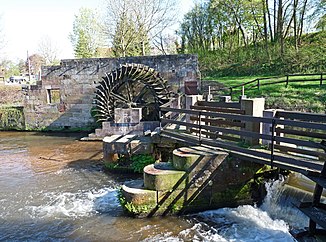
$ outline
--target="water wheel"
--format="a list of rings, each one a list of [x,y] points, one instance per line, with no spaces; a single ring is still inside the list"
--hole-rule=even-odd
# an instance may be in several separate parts
[[[161,77],[157,71],[147,66],[140,64],[124,64],[119,68],[107,74],[99,84],[96,89],[96,117],[98,122],[106,121],[110,121],[114,119],[114,108],[142,108],[142,121],[154,120],[154,121],[159,119],[159,106],[169,101],[172,94],[166,80]]]

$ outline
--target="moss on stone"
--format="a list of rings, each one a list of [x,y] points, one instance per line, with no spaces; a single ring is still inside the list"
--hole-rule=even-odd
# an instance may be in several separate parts
[[[23,110],[23,107],[17,107],[3,106],[1,107],[0,108],[0,130],[24,130],[25,128],[25,122]]]

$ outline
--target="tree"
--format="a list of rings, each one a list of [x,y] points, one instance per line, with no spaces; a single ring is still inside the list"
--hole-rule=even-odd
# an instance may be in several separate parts
[[[5,41],[5,37],[2,24],[2,15],[0,15],[0,54],[1,52],[5,46],[6,45]]]
[[[30,66],[30,74],[35,75],[39,74],[40,70],[41,70],[41,66],[46,64],[46,62],[44,58],[40,55],[38,54],[34,54],[29,56],[25,64],[27,70],[29,70],[29,64]]]
[[[175,23],[176,7],[175,1],[171,0],[123,0],[119,1],[111,0],[107,0],[107,4],[106,19],[105,23],[106,27],[106,33],[114,49],[117,56],[138,55],[145,55],[150,51],[149,42],[155,38],[159,38],[160,34],[164,32],[170,26]]]
[[[96,52],[97,48],[103,47],[104,40],[103,37],[103,27],[99,19],[101,17],[92,10],[88,8],[81,8],[78,13],[75,17],[73,24],[73,30],[69,37],[73,46],[76,58],[86,58],[95,57],[98,52]]]
[[[46,66],[47,65],[56,64],[59,62],[57,58],[58,54],[58,48],[53,42],[49,36],[43,36],[40,41],[38,45],[38,51],[45,61]]]

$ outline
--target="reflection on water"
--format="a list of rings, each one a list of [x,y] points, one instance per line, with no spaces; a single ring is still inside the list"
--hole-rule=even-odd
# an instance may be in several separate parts
[[[287,230],[292,226],[298,226],[292,222],[300,219],[299,225],[306,224],[307,219],[298,213],[291,213],[282,206],[277,205],[279,200],[270,196],[261,209],[251,206],[241,206],[237,208],[227,208],[189,215],[181,217],[171,217],[144,219],[133,219],[125,216],[116,198],[117,190],[124,180],[129,179],[123,176],[118,177],[103,172],[101,160],[102,154],[102,142],[78,142],[79,135],[69,135],[17,132],[0,132],[0,241],[263,241],[294,241]],[[269,194],[275,194],[275,186],[284,186],[281,182],[272,187]],[[276,190],[283,191],[277,187]],[[278,197],[284,196],[280,193]]]

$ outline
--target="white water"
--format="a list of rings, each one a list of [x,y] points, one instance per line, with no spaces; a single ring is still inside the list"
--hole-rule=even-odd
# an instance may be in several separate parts
[[[283,179],[265,184],[268,193],[261,207],[247,205],[234,208],[225,208],[203,212],[187,216],[189,222],[194,224],[191,228],[183,230],[176,236],[172,236],[168,233],[157,235],[151,238],[145,239],[144,241],[231,241],[252,241],[289,242],[296,241],[289,233],[290,228],[303,229],[307,224],[307,218],[296,208],[290,203],[279,204],[280,201],[284,201],[283,194],[287,188]]]
[[[295,241],[289,232],[289,228],[302,228],[307,225],[307,220],[305,216],[290,204],[277,204],[280,202],[286,187],[283,179],[273,182],[269,183],[266,186],[268,193],[262,206],[259,207],[247,205],[234,208],[225,208],[203,212],[185,216],[189,224],[189,228],[181,229],[177,232],[165,231],[152,234],[147,231],[152,231],[155,226],[145,225],[136,232],[142,234],[145,230],[151,235],[141,241],[229,241],[269,241],[290,242]],[[65,218],[63,217],[78,218],[96,216],[96,214],[107,213],[120,207],[116,197],[117,191],[111,188],[103,188],[98,190],[93,190],[78,191],[74,193],[70,192],[57,193],[44,193],[46,204],[39,206],[29,206],[30,216],[34,218],[51,217]],[[137,222],[136,218],[133,222]],[[163,217],[162,223],[164,223]]]
[[[74,193],[70,192],[58,193],[48,193],[44,194],[45,198],[44,200],[49,200],[45,205],[37,206],[29,206],[30,214],[33,218],[48,217],[71,217],[73,218],[89,216],[93,215],[97,213],[105,213],[118,207],[119,207],[119,203],[117,197],[116,189],[108,188],[102,188],[104,189],[94,190],[78,191]]]

